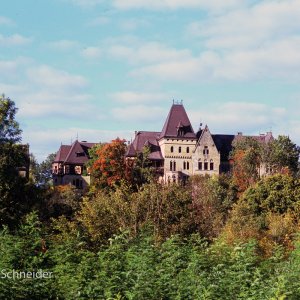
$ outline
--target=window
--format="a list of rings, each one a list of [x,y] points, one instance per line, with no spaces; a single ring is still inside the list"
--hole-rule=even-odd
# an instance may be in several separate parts
[[[186,162],[184,160],[183,164],[183,168],[185,171],[186,167]]]
[[[212,158],[210,161],[210,170],[214,170],[214,164]]]
[[[189,170],[189,162],[187,162],[187,170]]]
[[[69,174],[70,172],[70,167],[71,166],[67,165],[65,167],[65,174]]]
[[[189,153],[189,147],[187,147],[186,150],[187,153]]]
[[[202,162],[199,158],[198,163],[198,170],[202,170]]]
[[[173,171],[176,171],[176,162],[174,160]]]
[[[173,169],[173,163],[174,162],[170,161],[170,171],[174,170]]]
[[[171,153],[175,152],[174,151],[174,147],[172,145],[170,149]]]
[[[203,150],[203,154],[206,155],[210,154],[209,153],[209,151],[208,146],[205,146]]]
[[[206,159],[204,162],[204,170],[208,170],[208,163]]]
[[[179,153],[181,153],[181,147],[179,147],[178,150]]]

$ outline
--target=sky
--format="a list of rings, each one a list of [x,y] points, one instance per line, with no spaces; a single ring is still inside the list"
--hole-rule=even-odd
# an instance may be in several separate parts
[[[57,151],[61,144],[69,144],[76,139],[92,142],[106,142],[118,137],[129,140],[134,137],[134,130],[161,131],[173,101],[182,101],[196,132],[200,123],[207,124],[213,134],[235,134],[240,131],[246,134],[258,134],[272,131],[274,135],[289,135],[294,142],[300,144],[300,0],[221,0],[21,0],[1,1],[0,20],[0,92],[13,100],[19,109],[16,118],[23,130],[22,143],[30,143],[30,150],[41,162],[49,154]]]

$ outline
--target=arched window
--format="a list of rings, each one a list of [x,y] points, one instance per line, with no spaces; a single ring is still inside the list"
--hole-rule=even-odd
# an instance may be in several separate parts
[[[173,167],[173,163],[174,162],[170,161],[170,171],[172,171]]]
[[[198,161],[198,170],[202,170],[202,162],[200,158]]]
[[[183,168],[185,171],[186,167],[186,162],[184,160],[183,164]]]
[[[179,153],[181,153],[181,147],[179,147],[178,150]]]
[[[189,162],[187,162],[187,170],[189,170]]]
[[[212,159],[210,161],[210,170],[214,170],[214,163]]]
[[[187,153],[189,153],[189,147],[187,147],[186,150]]]
[[[206,159],[204,162],[204,170],[208,170],[208,163]]]
[[[170,149],[171,153],[175,152],[174,151],[174,147],[172,145]]]

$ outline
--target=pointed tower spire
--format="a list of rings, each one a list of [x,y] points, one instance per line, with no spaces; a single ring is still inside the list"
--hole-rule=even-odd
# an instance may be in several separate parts
[[[190,121],[185,110],[184,106],[180,103],[175,103],[177,104],[173,104],[168,115],[161,133],[160,138],[167,137],[177,137],[192,138],[196,138],[196,136],[194,132]]]

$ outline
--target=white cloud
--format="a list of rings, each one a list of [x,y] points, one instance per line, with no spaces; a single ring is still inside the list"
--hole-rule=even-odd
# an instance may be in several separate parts
[[[113,100],[119,103],[128,104],[141,104],[141,103],[150,105],[154,103],[162,103],[170,100],[170,96],[166,93],[149,93],[141,92],[127,91],[123,91],[121,92],[117,92],[110,95]]]
[[[76,89],[77,90],[87,86],[87,80],[83,77],[79,75],[73,75],[67,72],[62,70],[58,70],[46,65],[30,68],[27,72],[27,75],[30,81],[43,87],[50,87],[54,89],[58,89],[62,88],[66,90]]]
[[[133,64],[148,64],[157,62],[176,61],[188,58],[192,57],[191,56],[190,50],[186,49],[178,49],[172,48],[160,43],[156,42],[149,42],[133,46],[126,46],[119,44],[112,45],[107,52],[112,56],[119,59],[125,59]]]
[[[0,76],[0,81],[2,81],[4,82],[11,78],[14,78],[18,76],[20,72],[20,69],[29,64],[31,60],[29,58],[23,57],[17,57],[16,59],[12,60],[0,60],[0,71],[1,69]]]
[[[98,47],[88,47],[83,50],[82,50],[81,54],[84,58],[91,59],[96,59],[101,57],[102,55],[102,50]]]
[[[14,25],[14,22],[10,19],[6,17],[2,16],[0,16],[0,25],[3,25],[10,26]]]
[[[152,10],[173,9],[191,9],[196,8],[203,9],[216,10],[218,11],[222,9],[229,8],[239,5],[243,4],[245,2],[242,0],[225,0],[221,1],[217,0],[151,0],[153,1],[145,0],[114,0],[113,4],[116,8],[121,9],[148,9]]]
[[[87,23],[88,26],[100,26],[108,24],[112,21],[111,20],[109,17],[103,16],[98,16],[100,17],[95,18]]]
[[[54,41],[49,43],[48,44],[49,47],[55,50],[63,51],[67,51],[72,50],[78,46],[80,44],[76,41],[68,40],[63,39],[63,40]]]
[[[165,81],[171,80],[172,81],[190,81],[194,82],[212,79],[215,75],[214,74],[216,66],[220,65],[220,60],[219,56],[215,53],[211,52],[207,52],[198,57],[190,57],[192,58],[173,60],[169,61],[138,68],[130,72],[130,76],[131,75],[135,77],[145,76],[149,76]]]
[[[298,21],[300,18],[300,2],[297,0],[288,0],[284,1],[272,0],[274,1],[259,2],[254,6],[241,9],[236,9],[220,16],[212,17],[206,21],[196,22],[192,22],[188,27],[188,33],[195,37],[200,37],[205,39],[205,43],[207,47],[215,49],[234,49],[254,47],[260,47],[271,40],[271,41],[284,39],[287,36],[299,33],[300,25]]]
[[[254,102],[228,102],[223,104],[219,103],[216,103],[208,108],[203,107],[202,111],[193,111],[189,112],[192,123],[198,125],[201,121],[211,127],[213,133],[227,133],[236,134],[239,130],[247,134],[258,134],[259,132],[264,133],[268,131],[272,128],[278,130],[288,115],[288,111],[282,107],[275,107],[260,103]]]
[[[165,110],[159,106],[139,105],[128,105],[130,106],[123,107],[119,107],[112,109],[112,114],[114,118],[115,119],[119,121],[126,122],[135,122],[133,123],[142,122],[144,123],[149,122],[157,122],[165,119]]]
[[[105,1],[103,0],[64,0],[67,1],[73,4],[83,7],[92,7],[96,5],[102,4]]]
[[[145,20],[141,19],[127,19],[122,21],[121,21],[119,25],[120,29],[127,31],[133,31],[142,27],[147,27],[151,24]]]
[[[20,46],[25,45],[31,43],[32,39],[33,38],[28,38],[23,36],[19,34],[15,34],[6,37],[1,34],[0,35],[0,43],[2,47],[15,46]]]

